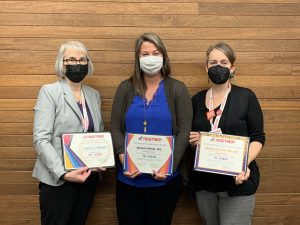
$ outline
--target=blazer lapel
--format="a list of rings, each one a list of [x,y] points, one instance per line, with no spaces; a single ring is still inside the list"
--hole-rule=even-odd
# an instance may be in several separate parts
[[[63,93],[64,91],[64,96],[66,101],[74,111],[80,120],[81,120],[81,113],[76,101],[73,95],[72,91],[70,87],[65,79],[61,80],[60,79],[60,83],[62,87]]]
[[[87,103],[89,109],[93,120],[94,128],[95,131],[99,131],[99,120],[97,116],[97,111],[99,110],[99,106],[97,101],[90,89],[85,85],[82,85],[82,90],[84,94],[86,103]]]

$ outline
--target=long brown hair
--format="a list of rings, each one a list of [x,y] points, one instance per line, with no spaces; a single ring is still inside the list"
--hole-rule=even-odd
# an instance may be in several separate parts
[[[141,71],[139,60],[141,47],[144,42],[149,42],[155,45],[159,52],[162,54],[163,58],[163,66],[160,72],[161,72],[162,76],[165,78],[171,75],[171,70],[169,58],[165,47],[162,41],[158,35],[154,33],[145,33],[138,37],[135,44],[135,65],[134,74],[130,77],[130,81],[132,84],[136,93],[142,96],[144,96],[147,88],[144,79],[144,75],[142,69]]]

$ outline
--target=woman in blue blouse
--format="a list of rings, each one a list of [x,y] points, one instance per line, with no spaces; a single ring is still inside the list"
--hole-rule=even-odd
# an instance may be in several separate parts
[[[119,225],[166,225],[171,224],[172,216],[182,189],[182,178],[180,174],[180,162],[189,143],[188,141],[192,118],[192,107],[190,98],[187,89],[183,83],[170,77],[171,73],[170,64],[166,49],[161,40],[155,33],[146,33],[137,38],[135,49],[135,68],[134,73],[129,79],[122,82],[117,89],[112,109],[111,124],[112,137],[115,151],[119,159],[118,177],[116,195],[116,200]],[[138,171],[128,172],[123,171],[125,136],[126,133],[130,133],[164,135],[171,135],[175,136],[173,174],[170,176],[154,171],[153,174],[143,174]]]

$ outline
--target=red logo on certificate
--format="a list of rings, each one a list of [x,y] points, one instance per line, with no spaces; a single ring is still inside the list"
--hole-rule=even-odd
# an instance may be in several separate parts
[[[208,121],[209,120],[214,117],[215,117],[215,111],[213,110],[211,110],[206,113],[207,117]]]

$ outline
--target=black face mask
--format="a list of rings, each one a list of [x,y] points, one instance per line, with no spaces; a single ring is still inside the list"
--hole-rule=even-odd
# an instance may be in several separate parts
[[[66,65],[66,71],[65,76],[71,81],[75,83],[78,83],[82,81],[87,74],[88,72],[88,64],[84,65],[78,64],[74,65]]]
[[[208,70],[208,75],[211,81],[216,84],[223,84],[229,79],[230,75],[230,70],[226,67],[221,66],[219,65],[215,65],[217,66],[210,67]]]

